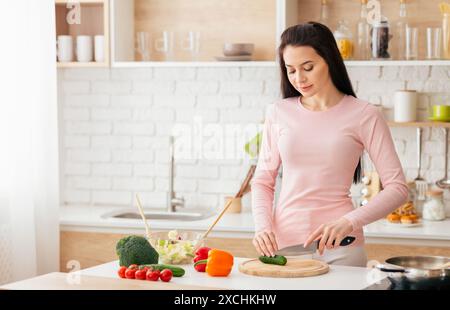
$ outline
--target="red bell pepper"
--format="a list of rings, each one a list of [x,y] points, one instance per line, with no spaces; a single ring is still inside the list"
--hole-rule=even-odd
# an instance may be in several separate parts
[[[202,247],[198,249],[197,250],[195,253],[196,257],[195,255],[193,262],[195,263],[200,260],[204,260],[208,258],[208,254],[211,249],[212,248],[206,247]],[[206,263],[201,264],[195,265],[194,266],[195,270],[196,270],[199,272],[205,272],[206,268]]]

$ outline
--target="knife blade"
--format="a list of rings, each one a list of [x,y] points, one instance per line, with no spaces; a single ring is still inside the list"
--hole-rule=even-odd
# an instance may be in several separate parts
[[[319,240],[312,242],[307,248],[303,247],[303,243],[287,247],[286,247],[275,252],[276,255],[291,256],[297,256],[315,253],[318,247],[320,240]],[[340,242],[340,246],[346,246],[352,243],[355,239],[355,237],[351,236],[347,236]],[[333,240],[333,244],[334,246],[334,242]]]

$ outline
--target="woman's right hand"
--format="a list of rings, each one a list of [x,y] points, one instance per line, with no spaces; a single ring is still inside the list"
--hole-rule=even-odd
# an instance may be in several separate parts
[[[256,233],[254,238],[253,240],[253,244],[258,252],[263,256],[275,256],[275,252],[278,250],[278,246],[276,241],[275,234],[271,231],[262,231]]]

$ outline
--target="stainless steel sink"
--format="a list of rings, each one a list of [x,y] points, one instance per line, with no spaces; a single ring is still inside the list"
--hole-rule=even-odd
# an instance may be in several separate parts
[[[144,210],[144,214],[147,220],[168,220],[191,221],[195,221],[205,219],[214,216],[214,213],[210,211],[198,212],[170,212],[164,211]],[[102,214],[102,218],[132,219],[136,219],[141,220],[141,216],[139,212],[132,209],[122,209],[116,211],[110,212],[103,215]]]

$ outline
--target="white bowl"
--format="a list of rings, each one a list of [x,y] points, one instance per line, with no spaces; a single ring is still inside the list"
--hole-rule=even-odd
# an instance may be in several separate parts
[[[254,44],[252,43],[225,43],[223,46],[223,52],[225,56],[239,56],[252,55],[252,54],[254,50]]]

